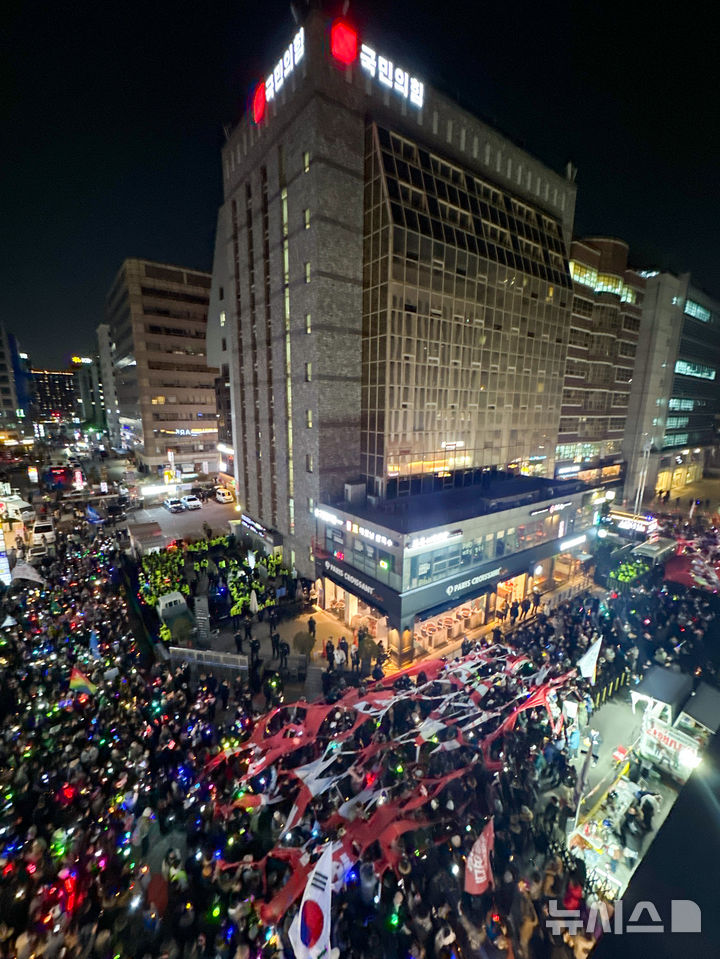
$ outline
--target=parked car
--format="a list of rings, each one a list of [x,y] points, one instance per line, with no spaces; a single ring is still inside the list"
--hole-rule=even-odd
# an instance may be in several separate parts
[[[184,509],[183,505],[180,499],[176,498],[168,498],[164,500],[163,505],[166,509],[172,513],[182,512]]]
[[[215,498],[217,502],[221,503],[226,504],[234,502],[234,498],[232,492],[226,488],[220,487],[215,490]]]
[[[182,497],[181,501],[184,508],[190,510],[200,509],[202,504],[201,503],[197,496],[191,494]]]
[[[55,543],[56,537],[54,525],[52,521],[46,518],[42,518],[37,520],[33,525],[31,542],[31,546],[44,546]]]

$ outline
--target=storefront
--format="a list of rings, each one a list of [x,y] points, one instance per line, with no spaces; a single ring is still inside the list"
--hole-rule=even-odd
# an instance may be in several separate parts
[[[660,459],[655,488],[656,493],[672,492],[682,490],[685,486],[702,479],[704,471],[704,450],[698,447],[691,450],[687,449],[670,453],[664,453]]]
[[[580,570],[587,554],[589,531],[564,539],[547,542],[533,548],[489,562],[434,583],[400,592],[351,567],[337,555],[317,559],[317,578],[315,586],[319,605],[335,615],[342,624],[355,630],[361,623],[377,638],[387,639],[388,648],[396,662],[404,664],[426,651],[440,649],[477,628],[494,622],[499,611],[525,599],[531,599],[536,589],[539,595],[567,582]]]

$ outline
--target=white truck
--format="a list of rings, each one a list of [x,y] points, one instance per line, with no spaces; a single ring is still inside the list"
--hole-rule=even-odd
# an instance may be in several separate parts
[[[30,526],[34,523],[36,516],[34,508],[27,502],[17,495],[12,495],[3,499],[5,506],[5,514],[8,520],[16,522],[22,522],[25,526]]]

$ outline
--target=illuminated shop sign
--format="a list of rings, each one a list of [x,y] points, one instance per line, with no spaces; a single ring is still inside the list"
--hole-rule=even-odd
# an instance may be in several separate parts
[[[313,512],[315,517],[329,525],[336,526],[344,526],[347,531],[363,538],[369,541],[389,547],[398,545],[391,538],[384,534],[363,526],[350,520],[345,520],[333,513],[320,507],[316,507]]]
[[[531,511],[529,515],[532,516],[540,515],[545,513],[552,514],[562,511],[573,504],[571,501],[564,502],[553,504],[547,507]]]
[[[347,531],[360,536],[372,542],[378,543],[388,547],[396,545],[390,538],[385,535],[359,525],[346,519],[345,526]]]
[[[262,538],[266,538],[268,534],[267,529],[247,515],[245,514],[241,514],[241,525]]]
[[[377,53],[371,46],[362,43],[360,53],[360,62],[362,69],[380,84],[388,89],[392,90],[418,108],[422,108],[424,100],[424,84],[416,78],[411,76],[401,67],[394,64],[392,60]]]
[[[272,71],[265,80],[260,82],[256,88],[253,98],[252,107],[253,120],[257,125],[261,122],[265,114],[267,103],[273,100],[281,89],[285,81],[294,70],[297,64],[303,59],[305,50],[305,35],[304,30],[302,26],[297,32]]]
[[[558,476],[563,475],[571,475],[576,474],[580,472],[580,465],[573,465],[559,468],[558,467],[557,472]]]
[[[452,531],[443,531],[425,536],[420,536],[413,538],[407,546],[406,550],[424,549],[440,545],[444,545],[462,538],[463,533],[462,529]]]
[[[470,588],[481,584],[500,575],[502,571],[502,566],[496,568],[457,583],[447,586],[445,592],[450,597],[458,593]]]
[[[610,511],[610,520],[620,529],[644,533],[648,534],[657,530],[658,526],[657,520],[653,517],[634,516],[623,513]]]
[[[374,597],[375,593],[374,588],[358,577],[344,570],[327,560],[323,563],[326,571],[336,576],[349,585],[359,589],[370,596]]]
[[[328,511],[318,507],[314,509],[314,517],[330,525],[339,526],[343,525],[343,520],[336,515]]]

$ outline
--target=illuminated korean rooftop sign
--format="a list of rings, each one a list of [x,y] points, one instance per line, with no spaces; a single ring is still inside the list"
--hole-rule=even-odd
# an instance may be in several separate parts
[[[360,62],[362,69],[381,85],[388,89],[392,90],[418,108],[422,108],[424,100],[424,84],[414,77],[410,76],[408,72],[388,58],[378,53],[371,47],[363,42],[360,53]]]
[[[418,109],[422,109],[424,102],[424,84],[391,59],[367,44],[359,42],[357,31],[346,21],[338,19],[330,27],[330,51],[332,58],[339,64],[347,68],[359,60],[360,68],[381,86],[392,91]],[[261,123],[266,114],[267,104],[275,99],[289,76],[305,56],[305,30],[301,27],[297,32],[270,74],[256,86],[252,101],[252,118],[256,124]]]
[[[270,74],[256,88],[253,98],[252,111],[253,119],[256,124],[260,123],[265,114],[267,103],[273,100],[282,87],[285,81],[294,70],[296,65],[303,59],[305,50],[305,32],[302,26],[297,32]]]

